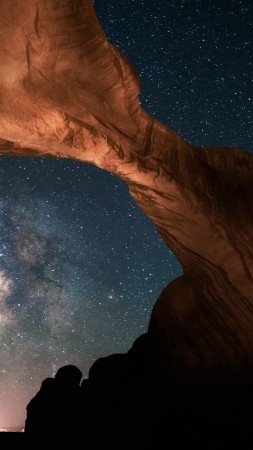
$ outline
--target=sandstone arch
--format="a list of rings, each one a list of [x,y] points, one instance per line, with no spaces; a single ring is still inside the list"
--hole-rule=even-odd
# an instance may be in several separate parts
[[[177,366],[189,371],[200,365],[206,370],[214,372],[224,366],[229,370],[251,362],[253,347],[252,331],[253,315],[253,274],[252,227],[253,155],[231,148],[195,148],[171,130],[148,115],[141,107],[138,99],[139,83],[137,74],[121,53],[107,41],[96,16],[91,0],[62,0],[60,7],[57,0],[28,0],[24,3],[20,0],[2,0],[0,6],[0,97],[0,154],[72,158],[91,163],[116,174],[127,183],[130,193],[143,211],[153,222],[165,242],[178,258],[184,269],[184,275],[167,287],[154,306],[148,331],[174,359]]]

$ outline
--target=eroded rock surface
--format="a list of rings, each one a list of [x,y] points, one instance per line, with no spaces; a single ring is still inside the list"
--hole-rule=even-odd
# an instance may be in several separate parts
[[[153,222],[165,242],[178,258],[184,269],[184,275],[170,284],[164,291],[154,306],[148,331],[163,347],[164,353],[180,371],[198,371],[200,367],[210,373],[240,368],[244,363],[251,363],[253,351],[253,250],[252,246],[253,234],[253,155],[231,148],[194,148],[174,132],[148,115],[139,105],[139,77],[118,49],[109,43],[97,19],[91,0],[25,0],[1,0],[0,8],[0,154],[71,158],[90,163],[116,174],[127,183],[130,193],[143,211]]]

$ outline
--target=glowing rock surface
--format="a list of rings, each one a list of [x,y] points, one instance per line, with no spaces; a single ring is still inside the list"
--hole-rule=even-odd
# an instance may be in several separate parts
[[[243,360],[251,360],[253,349],[253,248],[253,159],[252,155],[236,149],[224,148],[194,148],[174,132],[148,115],[140,106],[138,76],[122,54],[108,42],[96,16],[91,0],[25,0],[1,0],[0,8],[0,154],[71,158],[93,164],[116,174],[127,183],[130,193],[144,213],[151,219],[165,242],[178,258],[184,269],[184,275],[170,284],[164,291],[154,306],[148,330],[176,360],[189,367],[198,366],[200,359],[207,368],[222,365],[229,367],[240,366]]]

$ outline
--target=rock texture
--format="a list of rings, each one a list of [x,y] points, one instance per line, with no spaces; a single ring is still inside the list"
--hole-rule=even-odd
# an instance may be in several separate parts
[[[90,163],[116,174],[127,183],[130,193],[144,213],[151,219],[165,242],[178,258],[184,269],[184,275],[170,284],[161,294],[153,309],[148,332],[163,350],[164,357],[181,376],[186,372],[193,375],[202,371],[211,377],[224,371],[238,370],[246,364],[251,364],[253,356],[253,226],[253,156],[234,148],[194,148],[174,132],[148,115],[139,105],[139,77],[118,49],[109,43],[97,19],[91,0],[25,0],[1,0],[0,5],[0,154],[70,158]]]

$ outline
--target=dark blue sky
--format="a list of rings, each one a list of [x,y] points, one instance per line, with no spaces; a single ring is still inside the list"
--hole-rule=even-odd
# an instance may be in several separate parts
[[[123,52],[136,68],[141,78],[141,99],[143,108],[194,145],[203,146],[225,145],[238,147],[244,150],[253,150],[252,145],[253,126],[252,121],[252,38],[253,6],[251,0],[180,0],[174,1],[166,0],[124,0],[120,1],[95,0],[94,4],[98,15],[109,40]]]
[[[69,160],[0,157],[0,338],[1,342],[0,395],[1,399],[0,426],[20,425],[24,422],[26,404],[39,388],[41,382],[45,377],[53,375],[60,366],[69,363],[78,365],[85,376],[94,360],[111,353],[127,351],[136,337],[146,331],[153,304],[166,284],[181,273],[181,267],[173,255],[164,245],[149,219],[143,215],[129,195],[126,185],[114,175],[92,166]],[[141,81],[141,100],[143,108],[194,145],[203,146],[225,145],[238,147],[246,151],[252,151],[252,1],[166,0],[95,0],[94,5],[108,39],[122,51],[139,73]]]

